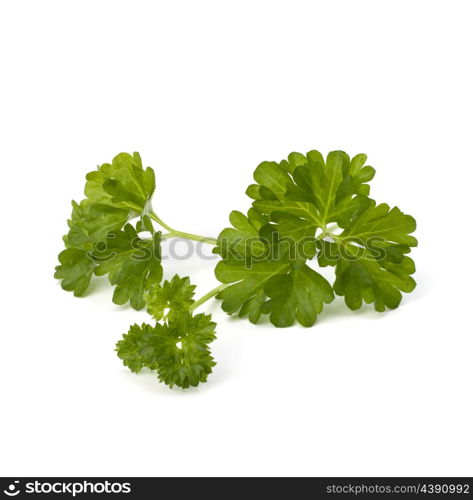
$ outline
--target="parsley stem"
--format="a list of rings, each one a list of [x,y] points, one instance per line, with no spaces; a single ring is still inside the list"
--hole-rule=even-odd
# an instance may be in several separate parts
[[[151,219],[152,219],[159,224],[164,228],[170,232],[174,232],[174,230],[163,221],[153,212],[152,211],[149,215]]]
[[[165,235],[167,239],[172,236],[210,244],[217,245],[217,241],[215,238],[207,237],[185,232],[181,231],[175,230],[162,221],[153,211],[149,215],[151,219],[152,219],[159,224],[165,229],[170,232]]]
[[[213,289],[196,301],[195,301],[191,307],[191,311],[195,309],[207,301],[215,296],[221,291],[229,285],[227,284],[222,284]]]

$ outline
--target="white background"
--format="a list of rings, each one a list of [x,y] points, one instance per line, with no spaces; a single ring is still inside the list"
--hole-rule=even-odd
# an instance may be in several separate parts
[[[174,1],[3,1],[0,7],[0,110],[2,243],[1,248],[0,475],[335,475],[473,475],[472,318],[471,221],[473,80],[471,58],[473,38],[471,2],[467,1]],[[250,207],[244,192],[259,161],[283,159],[289,152],[315,149],[326,153],[334,148],[367,155],[378,172],[371,185],[374,199],[394,205],[417,217],[419,246],[415,251],[418,287],[395,311],[379,315],[368,306],[353,314],[339,299],[329,305],[315,327],[279,329],[228,318],[215,303],[204,306],[218,323],[218,339],[212,348],[218,364],[208,383],[190,391],[170,390],[149,374],[131,375],[114,354],[114,344],[131,323],[145,321],[148,315],[111,303],[112,287],[96,280],[89,295],[81,300],[63,291],[52,276],[73,199],[81,199],[85,174],[121,151],[140,151],[144,162],[156,169],[158,186],[153,206],[163,219],[178,229],[215,236],[226,226],[229,211]],[[190,274],[200,295],[216,285],[212,260],[167,261],[165,275]]]

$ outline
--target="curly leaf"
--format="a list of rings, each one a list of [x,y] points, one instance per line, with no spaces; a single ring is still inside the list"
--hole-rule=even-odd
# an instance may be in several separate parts
[[[148,324],[144,323],[140,327],[137,323],[131,326],[127,334],[124,334],[122,340],[118,341],[116,347],[117,355],[132,372],[138,373],[142,368],[147,367],[151,369],[156,369],[156,360],[155,351],[151,343],[160,329],[165,328],[160,325],[153,327]]]
[[[168,309],[170,314],[178,315],[189,310],[194,302],[193,297],[194,295],[195,285],[191,285],[188,277],[180,277],[176,274],[171,281],[165,281],[162,285],[158,284],[154,284],[145,295],[145,299],[148,313],[157,321],[161,320],[165,314]]]
[[[153,327],[144,323],[141,327],[134,324],[117,344],[116,350],[123,363],[133,371],[138,372],[144,367],[157,371],[159,380],[171,387],[176,386],[183,388],[195,387],[200,383],[205,382],[216,363],[211,355],[209,345],[215,338],[215,323],[211,321],[211,315],[199,314],[193,316],[189,311],[175,317],[166,324],[157,324]]]

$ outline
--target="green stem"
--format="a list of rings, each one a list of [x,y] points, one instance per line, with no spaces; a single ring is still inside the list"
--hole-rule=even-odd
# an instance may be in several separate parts
[[[174,232],[174,230],[160,219],[154,212],[151,212],[149,215],[151,219],[152,219],[159,224],[164,228],[170,232]]]
[[[164,234],[163,240],[172,237],[178,237],[200,242],[206,243],[214,245],[217,245],[217,241],[215,238],[207,237],[185,232],[181,231],[175,230],[162,221],[153,211],[149,216],[152,219],[159,224],[169,232],[165,236]]]
[[[217,239],[209,237],[202,236],[190,233],[175,230],[177,231],[175,231],[170,232],[176,237],[178,237],[187,239],[199,242],[207,243],[213,245],[217,245]]]
[[[215,288],[210,291],[199,299],[192,305],[191,310],[194,310],[207,301],[217,295],[217,294],[228,286],[227,284],[221,284]]]

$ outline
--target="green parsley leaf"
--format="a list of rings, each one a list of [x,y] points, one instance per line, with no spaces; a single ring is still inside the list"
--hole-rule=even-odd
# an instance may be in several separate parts
[[[184,388],[194,387],[201,383],[206,381],[216,363],[211,355],[209,345],[215,338],[215,323],[211,321],[211,315],[199,314],[194,316],[189,312],[184,312],[180,315],[176,315],[165,324],[157,323],[154,327],[144,324],[140,326],[134,324],[117,344],[116,350],[123,363],[133,371],[137,372],[146,367],[157,371],[158,379],[170,387],[177,386]]]
[[[418,242],[409,234],[415,230],[415,220],[396,208],[390,210],[386,204],[377,205],[368,196],[370,189],[367,183],[374,177],[375,171],[371,166],[365,166],[366,155],[361,154],[351,158],[341,150],[329,153],[326,159],[315,149],[306,154],[292,153],[283,162],[262,162],[253,173],[256,183],[249,186],[247,193],[254,200],[252,217],[246,217],[239,212],[232,212],[230,220],[234,228],[227,228],[220,234],[215,252],[223,257],[214,270],[218,279],[230,285],[216,296],[223,300],[222,308],[230,314],[248,315],[251,321],[257,322],[262,314],[270,314],[270,321],[277,326],[288,326],[296,320],[306,327],[314,323],[324,304],[333,300],[333,292],[327,281],[306,265],[306,261],[317,257],[320,265],[336,265],[335,293],[344,296],[350,308],[360,307],[362,302],[374,303],[377,310],[396,307],[401,299],[401,291],[412,291],[416,283],[410,276],[415,270],[413,261],[404,255]],[[323,250],[333,252],[332,258],[323,254]],[[334,232],[333,223],[340,232]]]
[[[95,265],[94,261],[89,258],[86,252],[75,248],[69,248],[59,253],[59,259],[60,265],[56,266],[55,278],[62,280],[61,285],[64,290],[73,292],[75,296],[83,296],[88,288]]]
[[[209,345],[215,338],[215,323],[211,321],[211,316],[201,313],[194,316],[188,312],[178,316],[173,316],[169,321],[168,326],[156,340],[155,347],[158,354],[157,361],[157,369],[159,380],[171,387],[176,385],[182,388],[195,387],[200,383],[206,381],[216,363],[210,353]]]
[[[248,316],[251,322],[257,323],[262,314],[270,314],[270,321],[276,326],[291,326],[296,319],[304,326],[313,325],[324,304],[333,301],[333,293],[330,285],[323,277],[295,258],[291,258],[291,247],[286,247],[281,240],[268,237],[268,224],[258,225],[253,222],[254,212],[250,212],[247,218],[241,212],[231,212],[230,219],[234,227],[223,230],[218,239],[217,251],[225,258],[216,265],[215,273],[218,280],[229,285],[218,294],[217,298],[222,300],[222,309],[229,314],[238,313],[240,317]],[[301,236],[309,234],[306,226],[299,227],[294,217],[282,215],[275,227],[282,233]],[[232,253],[227,249],[231,247]]]
[[[248,314],[251,322],[256,323],[260,318],[263,313],[261,306],[266,301],[265,286],[271,278],[287,273],[290,269],[290,263],[284,259],[280,261],[276,260],[268,260],[260,262],[253,262],[249,267],[243,262],[221,260],[217,265],[215,270],[215,274],[218,280],[229,285],[217,295],[217,299],[222,300],[222,309],[229,314],[239,313],[240,318]]]
[[[90,201],[96,204],[102,204],[133,211],[139,214],[145,210],[151,199],[155,189],[155,177],[153,169],[149,167],[143,169],[141,158],[137,152],[132,155],[126,153],[120,153],[113,159],[111,164],[106,163],[98,167],[96,171],[88,173],[86,177],[85,194]]]
[[[71,218],[68,222],[70,229],[69,233],[65,237],[66,246],[91,250],[94,244],[103,240],[109,232],[119,230],[124,226],[126,222],[140,214],[149,211],[151,199],[155,189],[155,179],[153,170],[149,167],[145,170],[143,169],[141,159],[138,153],[131,155],[123,152],[114,158],[111,164],[103,164],[95,171],[88,173],[86,177],[85,192],[86,198],[79,203],[73,202],[73,210]]]
[[[264,214],[270,214],[276,211],[281,211],[310,220],[320,228],[324,228],[329,222],[335,222],[341,227],[345,226],[356,213],[365,209],[369,204],[369,185],[365,183],[373,178],[375,171],[371,166],[363,166],[366,160],[366,155],[357,155],[351,161],[346,153],[339,151],[329,153],[326,161],[318,151],[313,150],[304,155],[294,153],[290,159],[279,164],[267,162],[260,164],[253,175],[259,186],[259,195],[253,206]],[[253,187],[253,194],[257,191]]]
[[[262,305],[261,309],[263,313],[271,313],[270,320],[275,326],[284,327],[293,325],[296,319],[303,326],[308,327],[313,325],[317,320],[317,316],[322,310],[324,303],[330,303],[334,298],[333,290],[329,282],[318,273],[310,268],[305,264],[296,264],[286,275],[277,275],[268,280],[265,285],[265,293],[271,299]]]
[[[71,217],[68,221],[69,230],[68,234],[64,236],[64,240],[66,248],[78,248],[84,250],[93,250],[96,244],[104,241],[108,233],[122,228],[129,218],[129,211],[104,204],[93,204],[87,198],[79,203],[72,201],[72,205],[73,209]]]
[[[144,367],[152,369],[156,369],[156,360],[155,351],[152,344],[159,330],[163,328],[161,324],[154,327],[148,324],[144,323],[140,327],[137,323],[131,326],[127,334],[124,334],[122,340],[118,341],[116,348],[118,357],[122,360],[124,365],[128,367],[132,372],[137,373]]]
[[[410,275],[415,272],[415,266],[412,259],[405,257],[400,264],[394,264],[385,259],[377,261],[367,257],[359,256],[353,261],[345,259],[340,259],[336,267],[336,280],[334,284],[334,289],[337,294],[345,297],[345,302],[350,309],[355,310],[360,308],[363,301],[369,304],[373,303],[376,311],[383,312],[386,308],[393,309],[398,307],[402,298],[401,291],[406,293],[414,291],[416,283]]]
[[[410,247],[417,246],[417,239],[409,234],[416,230],[416,221],[412,216],[402,213],[398,207],[391,208],[386,204],[375,205],[373,202],[367,210],[357,216],[351,225],[342,233],[341,237],[346,240],[356,241],[365,245],[370,241],[376,240],[377,243],[383,246],[390,246],[394,243]]]
[[[147,214],[151,211],[151,198],[155,189],[155,177],[152,168],[143,169],[141,159],[138,153],[133,154],[121,153],[114,158],[111,163],[104,164],[86,175],[85,193],[86,197],[79,203],[72,201],[72,217],[68,220],[69,232],[63,237],[67,251],[60,253],[60,265],[56,269],[55,277],[63,279],[62,286],[65,290],[73,291],[75,295],[84,295],[89,285],[92,273],[98,261],[94,256],[103,252],[103,248],[109,241],[109,236],[121,231],[130,219],[141,216],[139,231],[145,230],[154,234],[154,230]],[[133,278],[130,274],[139,267],[142,279],[146,275],[141,266],[124,262],[124,269],[121,274],[116,270],[110,276],[118,286],[113,299],[117,303],[125,303],[132,297],[131,304],[136,308],[144,307],[143,297],[137,298],[140,288],[146,289],[146,283],[137,283],[138,277]],[[97,275],[104,274],[105,265],[95,270]],[[119,261],[124,261],[124,255],[119,259],[114,259],[113,266],[117,267]],[[155,269],[152,275],[159,276]],[[121,286],[122,281],[127,283],[125,287]]]
[[[171,281],[166,281],[161,285],[157,283],[151,286],[149,290],[145,295],[145,299],[148,313],[157,321],[161,320],[165,315],[165,311],[169,309],[169,313],[179,315],[189,310],[194,302],[193,297],[194,295],[195,285],[191,285],[188,277],[180,277],[176,274]]]
[[[336,279],[334,285],[335,294],[343,296],[347,305],[351,310],[359,309],[364,301],[369,304],[373,303],[376,310],[382,313],[386,308],[393,309],[398,307],[402,298],[401,292],[407,293],[414,290],[416,283],[411,276],[415,271],[415,265],[412,259],[404,255],[410,252],[410,247],[417,246],[417,239],[410,235],[416,228],[416,223],[412,216],[404,214],[396,207],[390,209],[388,205],[382,204],[377,206],[373,204],[362,214],[332,242],[320,242],[319,247],[321,251],[318,257],[319,264],[323,266],[329,265],[336,266]]]
[[[123,230],[110,232],[107,236],[107,247],[100,254],[96,253],[92,256],[98,263],[94,273],[99,276],[108,274],[110,283],[116,286],[113,297],[113,302],[120,305],[130,302],[131,307],[139,310],[145,306],[144,294],[153,284],[161,281],[163,272],[161,264],[160,241],[161,232],[155,233],[152,239],[148,240],[141,239],[132,224],[126,224]]]
[[[269,220],[269,218],[263,217],[254,210],[250,210],[247,216],[240,212],[236,211],[231,212],[229,218],[232,228],[225,228],[220,234],[217,240],[217,245],[213,251],[227,260],[246,261],[250,259],[262,259],[267,253],[268,246],[260,237],[259,231]]]

